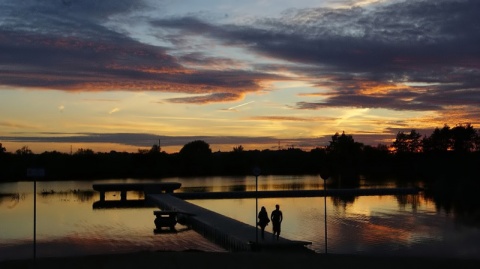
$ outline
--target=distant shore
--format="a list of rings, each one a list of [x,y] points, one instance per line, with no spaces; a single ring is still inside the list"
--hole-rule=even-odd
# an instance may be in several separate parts
[[[322,254],[304,253],[268,252],[243,252],[227,253],[187,251],[183,252],[144,252],[108,255],[96,255],[80,257],[46,258],[37,259],[35,268],[55,269],[98,268],[108,268],[123,269],[155,267],[164,269],[185,268],[202,268],[217,269],[231,268],[274,268],[278,269],[317,268],[330,268],[334,269],[347,268],[366,268],[370,269],[381,268],[387,268],[391,269],[398,268],[404,269],[421,268],[480,268],[480,260],[444,259],[438,258],[402,257],[380,257],[356,255]],[[0,269],[33,268],[33,260],[0,261]]]

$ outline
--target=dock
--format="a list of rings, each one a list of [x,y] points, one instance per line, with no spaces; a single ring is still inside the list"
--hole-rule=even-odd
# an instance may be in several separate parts
[[[354,189],[304,190],[272,191],[244,191],[222,192],[173,192],[181,187],[181,183],[167,182],[162,183],[106,184],[94,184],[93,189],[100,192],[100,200],[94,203],[93,208],[141,207],[159,207],[161,211],[154,211],[156,231],[161,232],[163,227],[167,227],[172,232],[177,222],[186,225],[214,243],[230,251],[275,251],[284,250],[289,251],[312,252],[306,246],[312,242],[290,240],[282,237],[277,240],[271,232],[265,231],[265,238],[261,239],[261,230],[256,227],[228,217],[185,201],[197,199],[225,199],[295,197],[340,196],[390,195],[419,194],[421,188],[388,188]],[[127,200],[127,191],[143,191],[145,195],[145,200]],[[121,200],[105,201],[105,195],[107,191],[121,192]]]
[[[172,194],[176,197],[187,200],[204,199],[231,199],[254,198],[276,198],[299,197],[312,197],[335,196],[364,196],[387,195],[394,195],[417,194],[421,191],[421,188],[380,188],[358,189],[338,189],[316,190],[289,190],[267,191],[241,191],[219,192],[177,192]]]
[[[230,251],[244,251],[259,250],[263,251],[274,250],[303,251],[310,251],[306,246],[312,243],[310,242],[289,240],[281,237],[277,240],[272,233],[265,231],[265,239],[261,239],[261,231],[255,227],[209,210],[185,201],[170,194],[148,194],[146,199],[158,205],[162,210],[169,211],[188,212],[188,214],[183,214],[179,213],[186,222],[186,224],[198,233],[215,243]]]

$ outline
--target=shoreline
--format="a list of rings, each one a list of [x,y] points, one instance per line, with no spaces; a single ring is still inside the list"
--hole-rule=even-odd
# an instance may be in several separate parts
[[[183,268],[207,268],[211,269],[230,268],[265,268],[290,269],[315,267],[322,268],[367,268],[371,269],[380,268],[410,268],[479,268],[480,260],[475,260],[444,258],[404,257],[371,256],[340,254],[326,254],[295,252],[229,252],[219,253],[215,252],[187,251],[178,252],[161,251],[157,252],[140,252],[120,254],[109,254],[67,257],[37,258],[35,268],[61,269],[66,268],[72,269],[81,268],[113,268],[118,269],[145,268],[150,265],[164,269]],[[33,259],[26,260],[13,260],[0,262],[0,267],[4,269],[33,268]]]

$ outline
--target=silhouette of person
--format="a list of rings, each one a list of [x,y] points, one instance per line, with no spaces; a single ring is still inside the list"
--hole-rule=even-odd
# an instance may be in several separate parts
[[[280,206],[278,204],[275,206],[276,208],[271,214],[271,219],[273,227],[273,237],[275,234],[278,241],[279,237],[281,230],[281,223],[283,220],[283,216],[282,211],[279,210]]]
[[[263,240],[264,238],[264,232],[265,228],[268,224],[270,221],[268,214],[264,206],[263,205],[258,215],[258,221],[257,225],[260,226],[261,230],[261,236]]]

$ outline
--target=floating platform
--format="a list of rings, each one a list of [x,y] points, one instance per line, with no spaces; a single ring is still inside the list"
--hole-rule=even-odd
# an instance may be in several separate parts
[[[170,212],[175,211],[180,212],[176,215],[185,219],[187,225],[206,238],[230,251],[247,251],[256,250],[265,251],[272,250],[305,251],[310,252],[310,250],[304,246],[310,245],[311,242],[289,240],[281,237],[277,240],[272,233],[265,231],[265,239],[261,239],[261,231],[255,227],[190,203],[185,201],[170,194],[148,194],[146,198],[157,205],[162,209]]]
[[[181,183],[171,182],[165,182],[163,183],[121,183],[99,184],[93,184],[93,189],[100,192],[100,201],[105,201],[105,192],[121,192],[121,201],[127,201],[127,191],[142,191],[146,194],[157,193],[173,193],[177,189],[181,188]]]

